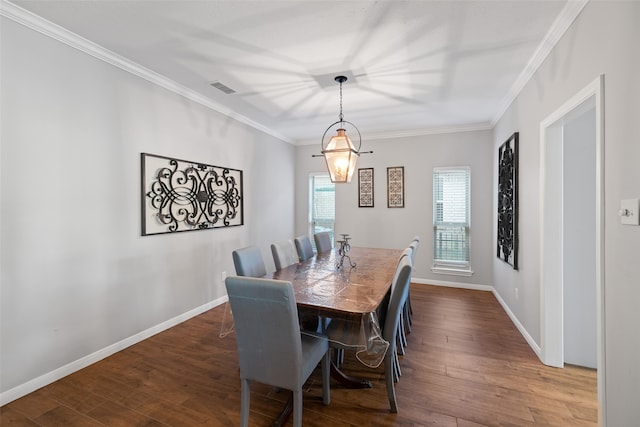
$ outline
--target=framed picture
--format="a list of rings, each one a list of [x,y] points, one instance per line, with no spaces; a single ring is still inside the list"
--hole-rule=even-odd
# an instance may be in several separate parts
[[[518,144],[519,134],[515,131],[500,147],[498,153],[498,195],[497,218],[497,257],[508,263],[516,270],[518,269]]]
[[[387,190],[388,208],[404,208],[404,167],[387,167]]]
[[[359,207],[374,207],[374,168],[362,168],[358,170],[358,195]]]
[[[141,223],[143,236],[158,234],[226,227],[243,225],[243,174],[240,170],[177,159],[145,153],[141,153]]]

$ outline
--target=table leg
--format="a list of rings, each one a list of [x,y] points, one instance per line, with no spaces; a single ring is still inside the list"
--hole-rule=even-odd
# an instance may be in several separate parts
[[[334,361],[331,361],[331,377],[338,381],[342,385],[348,388],[358,389],[361,388],[372,388],[372,385],[371,381],[363,378],[359,378],[347,375],[339,369],[336,365]]]
[[[285,425],[291,415],[293,408],[293,392],[290,392],[289,397],[282,410],[272,425],[274,427],[281,427]]]

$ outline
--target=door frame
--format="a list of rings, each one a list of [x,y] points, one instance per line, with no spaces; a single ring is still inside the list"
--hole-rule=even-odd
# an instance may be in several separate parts
[[[595,229],[596,271],[597,363],[597,375],[600,425],[604,425],[605,417],[605,342],[604,267],[604,75],[600,75],[540,123],[541,148],[540,153],[540,243],[541,355],[542,362],[547,365],[558,367],[564,367],[563,323],[562,232],[562,209],[551,200],[546,187],[553,185],[552,179],[563,174],[561,161],[553,156],[558,153],[558,147],[554,146],[561,137],[557,133],[557,124],[578,110],[585,101],[593,100],[595,109],[596,179],[596,225]]]

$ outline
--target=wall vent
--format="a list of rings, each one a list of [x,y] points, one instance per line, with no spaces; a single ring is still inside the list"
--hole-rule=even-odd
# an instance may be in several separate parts
[[[231,94],[236,93],[236,91],[227,86],[222,83],[215,81],[217,82],[211,82],[210,85],[215,88],[225,93],[226,94]]]

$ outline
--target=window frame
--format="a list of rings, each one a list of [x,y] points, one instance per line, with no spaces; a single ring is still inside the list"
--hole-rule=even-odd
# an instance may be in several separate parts
[[[433,233],[432,237],[433,243],[433,264],[431,269],[433,273],[466,276],[470,276],[474,273],[471,269],[471,170],[470,166],[449,166],[447,167],[437,167],[433,168],[432,177],[433,201]],[[465,210],[466,222],[446,222],[437,220],[438,214],[438,206],[444,202],[437,199],[438,195],[438,191],[436,191],[436,182],[437,174],[448,172],[458,172],[463,171],[466,175],[466,191]],[[466,260],[458,260],[436,259],[437,252],[438,238],[438,228],[457,228],[464,227],[464,235],[467,251]]]
[[[317,223],[317,218],[315,214],[316,202],[315,196],[316,196],[315,188],[316,180],[320,178],[328,180],[326,184],[333,187],[334,200],[333,213],[333,221],[329,228],[327,223],[323,223],[320,227],[328,228],[331,240],[333,245],[335,229],[335,183],[331,182],[329,172],[310,172],[308,180],[309,191],[308,210],[308,220],[307,233],[310,239],[314,251],[317,251],[314,239],[314,235],[316,231]]]

